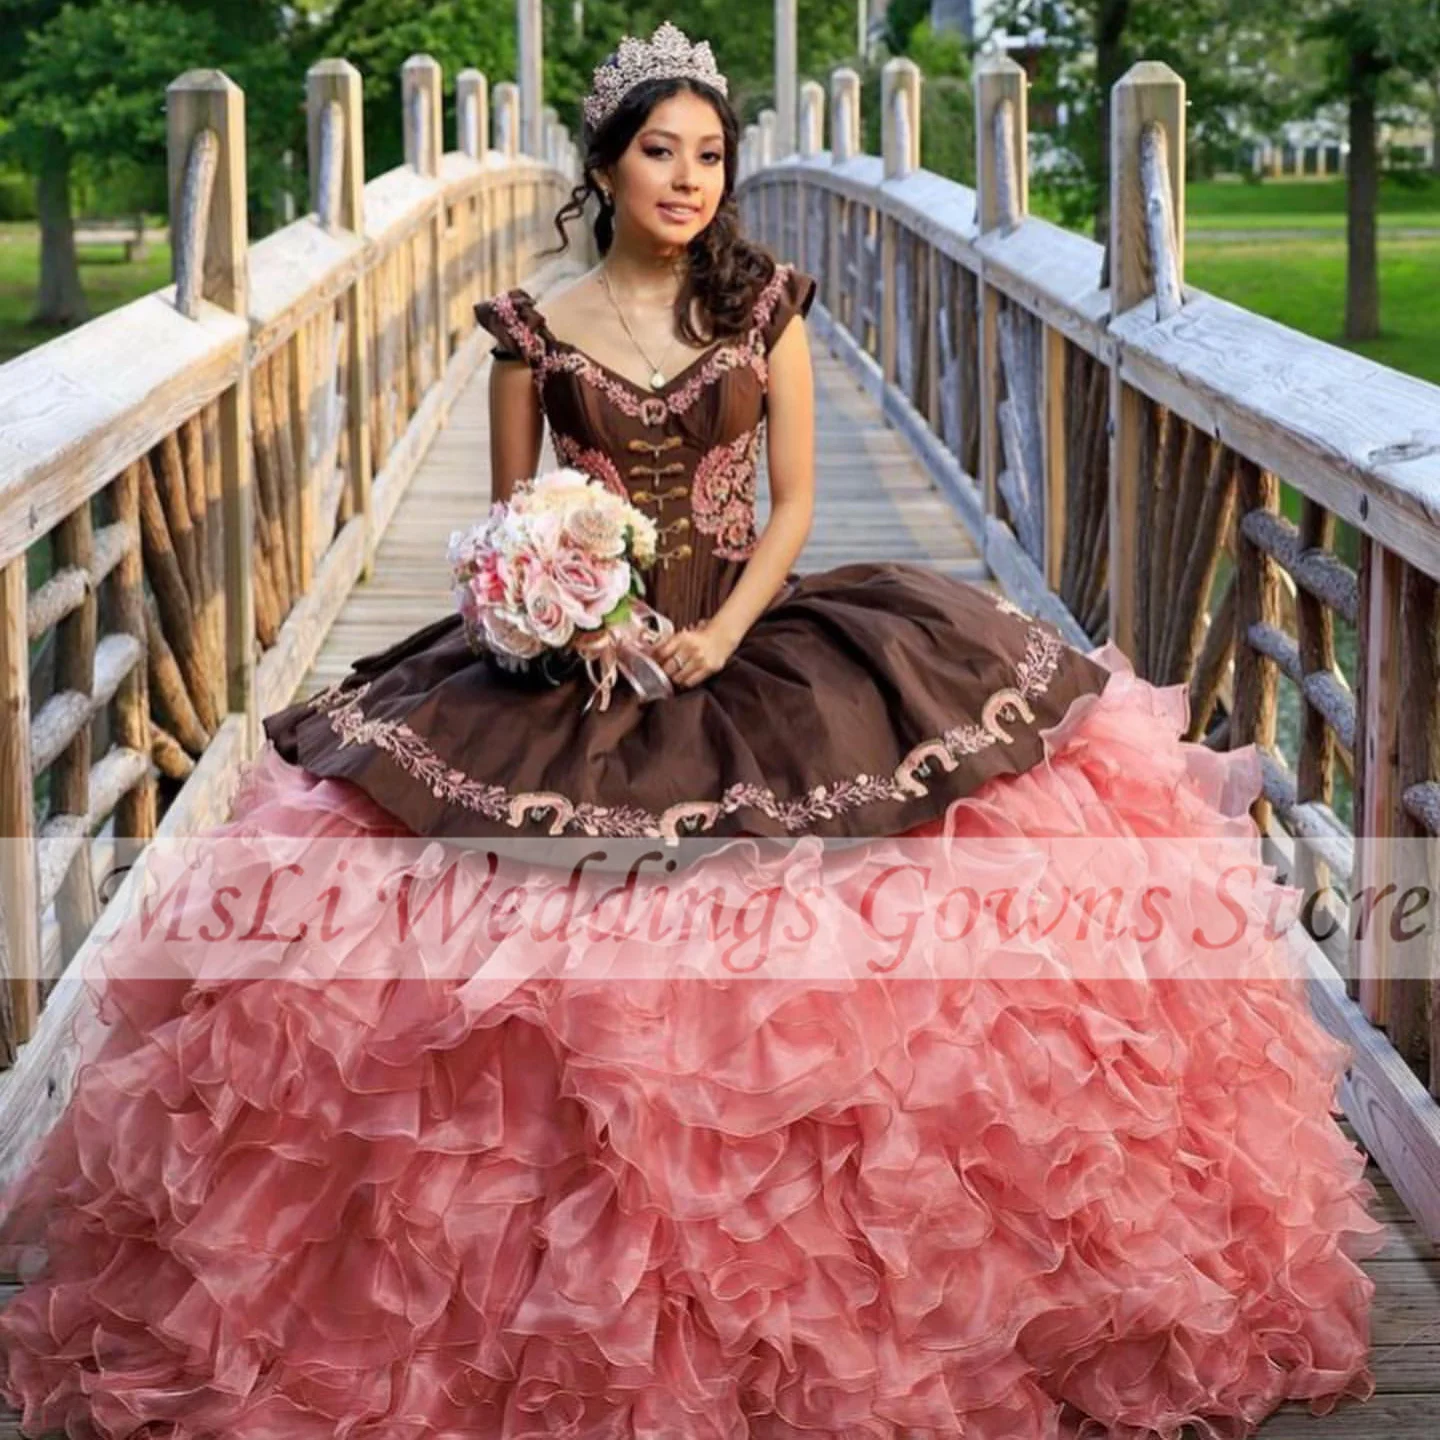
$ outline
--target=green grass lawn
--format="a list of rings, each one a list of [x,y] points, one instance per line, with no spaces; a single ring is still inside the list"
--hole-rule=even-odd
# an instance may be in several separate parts
[[[1200,181],[1186,187],[1187,226],[1189,230],[1270,228],[1345,231],[1346,191],[1343,178],[1301,180],[1272,180],[1256,183],[1234,180]],[[1440,228],[1440,178],[1425,175],[1406,180],[1391,176],[1382,179],[1378,220],[1382,229],[1395,227]]]
[[[55,328],[30,328],[27,323],[34,307],[39,267],[38,229],[33,223],[0,223],[0,364],[60,333]],[[170,250],[167,244],[152,243],[145,259],[126,264],[122,246],[85,246],[80,252],[81,280],[92,314],[104,313],[170,283],[171,276]]]
[[[1342,345],[1346,253],[1342,237],[1299,240],[1209,243],[1194,236],[1186,242],[1186,281],[1225,299],[1321,339]],[[1382,337],[1377,341],[1346,346],[1383,364],[1440,384],[1440,237],[1429,239],[1382,239],[1380,248]]]

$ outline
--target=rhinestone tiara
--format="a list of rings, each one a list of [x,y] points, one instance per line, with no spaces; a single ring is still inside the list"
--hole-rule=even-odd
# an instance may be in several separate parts
[[[623,37],[612,63],[603,63],[593,71],[592,91],[583,102],[584,118],[593,132],[601,127],[632,88],[646,80],[664,78],[686,78],[699,81],[728,96],[727,80],[717,68],[709,42],[703,41],[693,45],[679,28],[666,20],[654,32],[648,43],[631,36]]]

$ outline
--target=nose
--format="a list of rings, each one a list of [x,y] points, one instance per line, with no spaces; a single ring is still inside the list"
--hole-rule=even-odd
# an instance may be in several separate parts
[[[675,189],[687,192],[695,187],[690,175],[690,162],[683,158],[678,160],[672,176],[672,184]]]

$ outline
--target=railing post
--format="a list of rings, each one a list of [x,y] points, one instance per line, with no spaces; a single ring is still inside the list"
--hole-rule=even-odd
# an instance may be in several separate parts
[[[918,169],[921,72],[914,62],[898,56],[884,64],[881,77],[883,174],[886,181],[901,179]],[[900,239],[897,222],[883,213],[879,216],[879,249],[880,283],[878,299],[878,361],[886,383],[896,383],[902,310],[913,303],[911,295],[900,296],[897,271]]]
[[[542,147],[537,156],[553,167],[557,164],[562,129],[558,117],[558,113],[553,106],[545,106],[542,111]]]
[[[517,84],[507,81],[496,85],[493,99],[495,114],[495,148],[508,159],[514,159],[520,151],[520,90]]]
[[[1125,312],[1171,282],[1171,272],[1183,282],[1185,154],[1185,83],[1169,66],[1158,62],[1139,62],[1116,84],[1111,96],[1111,316]]]
[[[519,281],[517,207],[514,180],[490,190],[490,228],[493,239],[492,253],[496,263],[489,282],[492,291],[514,285]],[[521,98],[518,84],[507,81],[495,86],[494,99],[497,150],[508,161],[515,161],[519,154],[521,131]]]
[[[904,57],[897,57],[887,62],[882,71],[882,147],[885,180],[902,178],[919,169],[922,72],[914,62]]]
[[[1155,293],[1159,278],[1161,305],[1176,304],[1183,271],[1185,103],[1185,84],[1169,66],[1156,62],[1138,62],[1115,86],[1111,94],[1110,313],[1114,319]],[[1146,399],[1123,381],[1118,361],[1111,366],[1110,403],[1111,428],[1108,515],[1109,638],[1137,664],[1136,595],[1139,547],[1153,538],[1137,533]]]
[[[469,158],[483,162],[488,151],[490,130],[487,77],[478,69],[471,67],[460,71],[456,79],[457,113],[457,149]]]
[[[988,56],[976,75],[975,102],[977,201],[977,222],[981,233],[1015,225],[1028,213],[1028,162],[1027,77],[1023,68],[1007,56]]]
[[[39,889],[31,756],[31,712],[29,674],[27,555],[23,552],[0,570],[0,771],[8,781],[0,790],[0,947],[0,958],[5,960],[6,995],[0,1001],[0,1059],[13,1063],[16,1047],[34,1034],[39,1012]]]
[[[773,160],[787,158],[796,151],[797,124],[796,101],[797,59],[797,0],[774,0],[774,85],[776,120]]]
[[[327,223],[363,238],[365,229],[364,190],[363,80],[357,68],[343,59],[326,59],[312,66],[307,75],[307,101],[312,205]],[[347,481],[353,510],[368,528],[372,511],[373,463],[370,438],[372,394],[369,375],[368,276],[363,270],[356,275],[345,301]],[[325,178],[332,169],[336,175],[334,216],[325,216]],[[327,158],[325,151],[326,111],[333,117],[328,127],[337,153]],[[373,554],[373,537],[366,535],[366,574]]]
[[[219,70],[197,70],[184,73],[167,88],[168,183],[169,211],[175,233],[179,234],[191,148],[203,134],[213,135],[217,156],[202,255],[187,257],[177,247],[172,261],[178,283],[182,266],[190,266],[199,274],[201,298],[240,317],[248,318],[248,243],[244,92]],[[260,730],[255,685],[255,641],[252,466],[250,428],[250,375],[247,363],[232,387],[219,398],[219,441],[225,562],[224,605],[227,709],[244,717],[242,749],[246,758],[258,752]]]
[[[439,63],[430,55],[413,55],[402,65],[402,93],[404,105],[404,150],[406,163],[421,175],[431,178],[438,176],[443,143],[441,111],[442,78]]]
[[[862,154],[860,114],[860,77],[856,71],[848,67],[839,67],[831,74],[831,162],[840,164]]]
[[[777,116],[774,109],[766,108],[759,112],[758,163],[761,168],[775,163],[776,157],[776,138]]]
[[[517,0],[516,31],[518,44],[517,61],[520,101],[519,151],[538,159],[543,157],[543,98],[542,37],[543,17],[541,0]]]
[[[819,155],[824,150],[824,115],[825,95],[824,88],[817,81],[806,81],[799,89],[799,152],[802,157],[811,158]]]
[[[977,207],[977,227],[981,234],[1015,225],[1023,217],[1028,187],[1025,144],[1027,79],[1024,69],[1007,56],[991,56],[980,66],[975,82]],[[1002,385],[999,333],[1000,296],[987,282],[983,269],[978,276],[978,369],[980,418],[979,477],[987,516],[997,512],[1001,441],[999,419]]]
[[[759,137],[759,125],[751,123],[745,126],[741,143],[740,166],[743,177],[747,178],[755,172],[758,167]]]
[[[842,164],[860,154],[860,76],[850,67],[839,67],[831,73],[830,156],[832,165]],[[854,202],[837,193],[830,192],[827,202],[830,206],[829,227],[829,254],[827,258],[825,303],[830,314],[837,322],[853,324],[856,300],[847,311],[843,302],[847,293],[847,277],[844,261],[847,219]]]
[[[442,104],[443,82],[440,64],[430,55],[413,55],[402,66],[402,92],[404,99],[405,162],[426,178],[438,179],[443,148]],[[446,209],[443,193],[437,200],[430,226],[430,301],[433,333],[430,339],[435,385],[442,382],[448,358],[448,323],[446,317],[444,276]]]

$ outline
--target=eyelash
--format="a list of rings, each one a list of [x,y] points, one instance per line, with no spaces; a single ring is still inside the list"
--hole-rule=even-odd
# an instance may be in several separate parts
[[[670,153],[669,147],[658,145],[643,146],[643,152],[647,157],[656,158]],[[720,153],[711,151],[704,154],[701,159],[707,159],[718,163],[724,158]]]

